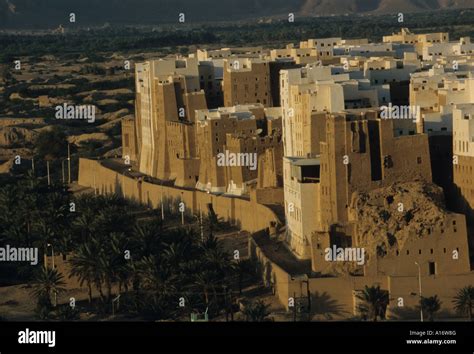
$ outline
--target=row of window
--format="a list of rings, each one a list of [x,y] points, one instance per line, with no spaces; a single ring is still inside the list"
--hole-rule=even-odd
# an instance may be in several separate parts
[[[434,254],[434,250],[432,247],[430,250],[430,254]],[[422,255],[422,251],[420,248],[418,251],[418,255]],[[398,249],[396,252],[396,256],[398,256],[400,255],[400,251]],[[443,253],[445,254],[447,253],[447,249],[445,248],[443,248]],[[406,255],[410,255],[410,250],[406,250]],[[459,248],[456,248],[456,250],[459,254]]]
[[[461,152],[465,153],[469,153],[469,142],[466,141],[456,140],[454,142],[454,149]]]

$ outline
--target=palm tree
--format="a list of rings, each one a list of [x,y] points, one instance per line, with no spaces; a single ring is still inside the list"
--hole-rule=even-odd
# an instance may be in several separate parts
[[[33,231],[35,218],[37,220],[38,212],[37,203],[38,201],[37,194],[33,193],[28,193],[21,197],[18,203],[17,208],[22,225],[24,225],[25,229],[25,233],[26,243],[29,248],[31,245],[31,239]]]
[[[124,256],[123,249],[120,245],[120,241],[125,239],[123,234],[112,233],[107,237],[107,241],[105,244],[101,241],[101,246],[98,254],[97,255],[97,266],[105,285],[107,292],[107,302],[110,302],[112,297],[112,289],[113,285],[119,282],[119,276],[118,272],[124,267],[127,261]],[[123,273],[122,278],[123,280]]]
[[[2,235],[6,243],[8,239],[8,241],[12,242],[26,245],[27,247],[31,247],[31,241],[28,237],[28,234],[25,229],[24,225],[13,223],[11,224],[5,226],[3,232],[0,234]],[[1,238],[0,238],[1,241],[3,239]]]
[[[387,306],[389,302],[389,296],[387,291],[380,289],[380,285],[370,287],[366,286],[362,293],[357,295],[357,298],[363,302],[359,307],[360,312],[362,313],[364,317],[371,318],[375,323],[378,317],[384,320]]]
[[[84,212],[73,220],[73,225],[77,233],[79,241],[83,242],[85,240],[91,235],[93,234],[93,225],[95,218],[95,214],[91,212]]]
[[[206,251],[219,248],[218,240],[213,234],[209,234],[201,243],[201,245],[200,245],[203,250]]]
[[[20,192],[18,186],[7,185],[0,188],[0,223],[6,225],[14,223],[18,216],[18,208],[19,196]]]
[[[39,186],[40,182],[39,181],[36,177],[34,172],[31,169],[27,171],[26,176],[26,181],[28,186],[30,190],[34,190],[35,189]]]
[[[422,297],[420,301],[420,304],[424,312],[428,313],[428,317],[429,321],[434,321],[434,314],[439,311],[441,307],[441,303],[436,294],[435,296],[427,297]]]
[[[58,250],[63,253],[67,252],[70,245],[69,241],[70,235],[70,228],[72,216],[73,215],[69,210],[69,206],[70,200],[66,194],[58,191],[49,193],[43,202],[43,207],[39,212],[39,217],[35,218],[40,221],[41,230],[45,230],[45,224],[50,232],[56,246]],[[53,240],[46,240],[49,241],[53,241]]]
[[[246,321],[259,322],[267,321],[270,314],[269,309],[270,305],[265,304],[262,300],[258,300],[254,303],[249,303],[245,308],[243,312],[244,315],[246,319]]]
[[[240,259],[235,263],[234,267],[234,271],[237,273],[238,281],[239,294],[242,294],[242,290],[244,281],[244,276],[247,275],[252,275],[256,272],[254,272],[255,267],[254,262],[250,259]]]
[[[163,251],[163,258],[168,265],[179,269],[182,262],[188,258],[190,254],[191,245],[190,240],[183,239],[178,242],[175,242],[167,246]]]
[[[160,229],[158,223],[150,222],[143,224],[139,224],[134,227],[132,234],[131,242],[131,246],[138,259],[147,256],[155,252],[161,244],[160,233]]]
[[[209,236],[213,236],[215,232],[219,230],[223,221],[223,218],[219,218],[212,208],[211,207],[207,214],[208,215],[203,218],[203,227],[205,231]]]
[[[126,234],[131,234],[135,225],[135,220],[131,213],[130,208],[126,205],[118,206],[120,205],[111,205],[107,204],[104,208],[97,213],[95,217],[95,223],[98,232],[103,235],[114,233],[122,232]],[[120,218],[117,218],[117,215],[120,215]],[[110,201],[107,199],[107,203]]]
[[[149,256],[142,259],[139,264],[139,275],[144,288],[161,294],[165,296],[171,296],[176,294],[176,286],[179,282],[179,278],[172,268],[168,266],[163,262],[159,262],[157,257],[153,256]]]
[[[472,321],[473,316],[472,316],[474,305],[474,286],[467,286],[459,290],[453,301],[456,310],[459,314],[463,315],[467,314],[469,321]]]
[[[147,317],[151,316],[154,318],[164,319],[174,317],[176,310],[176,301],[177,287],[180,283],[179,274],[176,274],[175,269],[170,267],[157,256],[152,255],[145,257],[136,264],[139,282],[145,292],[140,297],[143,301],[144,313]]]
[[[219,248],[216,249],[208,250],[201,256],[204,257],[204,263],[208,268],[216,270],[220,275],[224,276],[231,271],[232,267],[232,263],[230,261],[230,255]]]
[[[213,289],[213,285],[215,277],[214,276],[213,272],[207,270],[197,273],[194,278],[194,284],[197,289],[197,292],[199,292],[203,294],[205,302],[206,307],[210,306],[209,305],[210,299],[210,293]]]
[[[92,285],[97,283],[98,276],[97,272],[96,259],[96,255],[91,248],[90,243],[86,243],[81,245],[73,256],[70,260],[71,268],[70,277],[77,277],[79,280],[81,288],[85,282],[88,288],[89,303],[92,303]]]
[[[55,293],[57,294],[65,290],[63,287],[65,284],[63,280],[63,276],[55,269],[48,268],[42,267],[31,284],[33,288],[32,294],[39,300],[44,298],[47,304],[51,306],[51,294]]]

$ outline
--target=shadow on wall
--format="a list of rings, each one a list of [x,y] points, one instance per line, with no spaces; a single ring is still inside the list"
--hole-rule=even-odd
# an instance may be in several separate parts
[[[416,307],[409,307],[405,306],[403,307],[399,307],[391,308],[390,310],[389,319],[392,320],[419,320],[420,318],[420,308],[415,306]]]
[[[415,306],[413,307],[401,307],[391,308],[389,316],[389,320],[407,320],[420,321],[420,306]],[[439,320],[443,320],[451,318],[457,318],[456,314],[448,310],[445,309],[438,311],[434,314],[434,321]],[[428,321],[429,315],[425,310],[424,315],[424,321]]]
[[[118,174],[116,175],[115,186],[115,190],[114,194],[116,194],[116,195],[124,198],[126,197],[123,191],[122,186],[122,185],[119,180]]]
[[[337,302],[337,300],[331,298],[327,292],[318,293],[320,292],[316,292],[311,294],[311,320],[331,320],[335,317],[350,317],[351,313],[345,310],[343,306]]]
[[[452,189],[452,195],[454,200],[452,208],[455,212],[463,214],[466,216],[466,224],[468,235],[468,241],[470,260],[470,269],[474,271],[474,211],[471,207],[469,202],[462,193],[460,188],[458,186],[454,185]]]

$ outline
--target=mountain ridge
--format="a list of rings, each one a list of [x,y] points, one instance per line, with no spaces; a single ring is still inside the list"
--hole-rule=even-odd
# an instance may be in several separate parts
[[[0,28],[54,28],[61,24],[67,23],[69,13],[74,12],[77,18],[77,25],[100,25],[105,23],[118,24],[159,24],[177,22],[179,12],[185,13],[187,22],[219,21],[221,22],[257,18],[285,17],[291,12],[303,17],[354,14],[382,14],[400,12],[404,13],[450,9],[474,8],[474,0],[222,0],[218,1],[214,0],[0,0]]]

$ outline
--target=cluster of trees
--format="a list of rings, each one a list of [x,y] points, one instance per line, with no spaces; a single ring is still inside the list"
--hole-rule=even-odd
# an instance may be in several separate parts
[[[41,36],[6,35],[0,36],[0,47],[4,48],[4,53],[0,58],[0,63],[11,63],[15,58],[28,55],[34,55],[55,54],[60,55],[80,52],[84,53],[105,52],[128,51],[138,51],[146,49],[153,49],[172,46],[182,46],[200,43],[219,43],[219,38],[210,30],[202,30],[195,28],[176,31],[172,28],[168,30],[152,32],[148,30],[142,31],[131,30],[125,27],[120,27],[113,29],[108,28],[100,30],[83,30],[65,35],[59,35],[53,34]]]
[[[68,144],[67,137],[63,129],[58,126],[54,126],[49,130],[44,130],[39,133],[35,140],[35,152],[37,156],[41,159],[48,159],[46,160],[57,159],[67,156]]]
[[[30,174],[27,178],[0,187],[0,243],[18,247],[38,247],[41,256],[52,253],[67,255],[72,269],[70,274],[61,274],[55,269],[26,265],[0,265],[4,284],[15,282],[29,282],[37,302],[37,313],[39,318],[77,318],[79,307],[68,309],[66,305],[55,308],[53,298],[61,295],[68,277],[75,277],[88,291],[90,303],[82,305],[104,317],[112,312],[112,300],[119,294],[122,313],[146,319],[188,319],[191,313],[207,313],[211,318],[223,314],[232,319],[235,309],[236,297],[247,282],[257,282],[257,266],[247,259],[238,259],[223,250],[215,235],[220,222],[212,212],[200,222],[184,226],[179,225],[179,217],[170,217],[163,224],[160,211],[150,211],[114,195],[96,196],[87,194],[74,197],[60,187],[48,186]],[[266,317],[266,307],[259,303],[248,307],[247,319],[260,320]]]
[[[415,13],[405,14],[403,23],[399,23],[397,15],[362,16],[358,15],[309,18],[297,17],[294,23],[289,23],[287,19],[272,21],[268,23],[261,23],[254,21],[243,21],[231,24],[191,25],[169,26],[151,31],[148,27],[141,28],[114,26],[99,29],[81,30],[62,35],[29,36],[7,35],[0,36],[0,45],[3,49],[0,62],[11,63],[13,58],[23,55],[55,54],[62,55],[76,52],[91,53],[102,52],[155,50],[170,47],[210,44],[229,45],[272,44],[298,41],[303,39],[342,36],[346,38],[365,37],[375,40],[380,40],[382,36],[397,31],[402,27],[408,27],[416,31],[449,31],[452,37],[467,36],[474,36],[472,21],[473,10],[437,11],[434,17],[432,12]],[[432,21],[436,17],[436,24]]]
[[[365,288],[357,297],[361,302],[358,309],[363,319],[374,321],[385,319],[387,307],[389,303],[389,295],[387,291],[381,289],[379,285],[370,287],[366,286]],[[466,286],[458,291],[457,295],[453,298],[453,304],[456,311],[459,315],[468,317],[469,321],[472,321],[473,317],[474,303],[474,286]],[[427,297],[421,297],[420,302],[420,306],[423,312],[427,317],[428,321],[434,321],[435,315],[441,308],[441,302],[437,295]]]
[[[69,236],[69,230],[73,214],[69,212],[69,205],[72,197],[59,186],[47,186],[41,182],[30,172],[16,183],[4,183],[0,188],[0,244],[15,247],[37,247],[40,251],[40,258],[47,244],[56,240],[59,248],[66,247],[63,243]],[[0,264],[0,284],[21,283],[31,279],[35,268],[28,264],[21,262],[16,264],[6,263]]]
[[[95,197],[87,196],[79,199],[78,208],[85,211],[79,218],[81,234],[81,239],[72,259],[73,275],[77,276],[88,287],[91,301],[93,288],[98,290],[102,304],[110,304],[114,287],[118,287],[118,293],[123,293],[127,312],[132,312],[157,319],[175,318],[183,315],[182,311],[198,307],[202,310],[211,305],[216,306],[224,293],[223,286],[232,287],[228,281],[232,274],[232,263],[229,255],[221,250],[216,240],[212,235],[208,235],[205,240],[200,240],[194,229],[172,228],[164,230],[161,221],[156,218],[144,223],[137,223],[130,214],[120,210],[121,206],[110,201],[104,206]],[[180,307],[180,303],[189,305]]]

